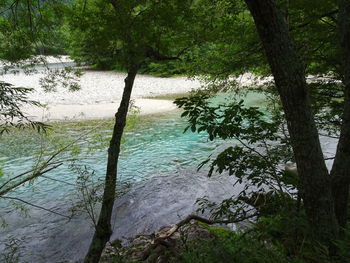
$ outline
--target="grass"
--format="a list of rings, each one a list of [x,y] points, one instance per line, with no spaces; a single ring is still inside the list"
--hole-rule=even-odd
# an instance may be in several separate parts
[[[142,97],[146,99],[150,99],[167,100],[171,100],[173,101],[178,98],[185,97],[189,95],[188,93],[175,93],[171,94],[166,94],[154,96],[150,96]]]

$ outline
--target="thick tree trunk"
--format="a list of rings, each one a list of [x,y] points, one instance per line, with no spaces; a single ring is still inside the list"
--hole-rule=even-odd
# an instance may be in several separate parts
[[[314,122],[305,76],[304,67],[294,48],[288,32],[288,28],[283,14],[275,0],[245,0],[246,3],[254,19],[258,33],[263,44],[272,73],[281,99],[287,122],[293,150],[297,165],[302,187],[304,192],[304,202],[306,213],[315,237],[322,242],[330,244],[331,241],[337,237],[338,231],[337,221],[336,221],[331,189],[331,179],[324,161],[317,130]]]
[[[115,197],[115,193],[117,177],[117,172],[118,160],[120,152],[120,148],[123,131],[126,124],[126,119],[128,111],[131,93],[138,68],[136,65],[132,65],[125,80],[125,85],[121,102],[118,110],[115,116],[115,123],[108,151],[108,159],[103,198],[102,205],[97,225],[95,231],[88,253],[85,258],[84,263],[95,263],[99,262],[100,257],[105,245],[109,240],[112,233],[111,224],[111,218]]]
[[[342,64],[343,83],[345,87],[345,93],[344,110],[340,138],[338,144],[336,156],[331,172],[336,215],[341,229],[345,228],[347,220],[347,210],[349,198],[350,168],[350,0],[339,0],[339,16],[338,20],[339,27],[340,49],[340,53],[342,60],[341,66]]]

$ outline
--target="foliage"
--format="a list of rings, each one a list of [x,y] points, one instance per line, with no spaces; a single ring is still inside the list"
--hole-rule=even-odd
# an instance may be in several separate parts
[[[42,88],[47,92],[52,92],[56,91],[57,87],[61,86],[65,88],[69,88],[67,89],[72,92],[80,89],[79,79],[83,74],[81,70],[70,67],[65,67],[62,69],[52,69],[48,68],[46,75],[39,80],[39,83],[41,87]]]
[[[218,10],[215,12],[222,12],[222,18],[218,23],[214,20],[216,24],[212,32],[218,36],[215,40],[205,42],[200,47],[196,47],[189,52],[192,58],[189,62],[189,71],[196,75],[201,74],[209,75],[214,79],[226,79],[230,76],[234,75],[238,75],[247,71],[267,76],[270,75],[268,64],[259,39],[257,35],[255,25],[252,18],[244,5],[243,1],[212,1],[210,2],[202,1],[209,5],[208,11]],[[289,25],[290,31],[298,51],[305,64],[307,74],[320,75],[329,75],[330,72],[335,79],[339,78],[339,58],[337,48],[337,1],[333,0],[323,0],[316,6],[311,3],[305,3],[305,1],[296,1],[280,0],[280,5]]]
[[[62,53],[64,48],[63,43],[62,33],[60,29],[62,22],[61,18],[63,14],[65,1],[51,0],[47,1],[39,0],[28,0],[30,1],[18,0],[14,1],[10,0],[5,0],[0,2],[0,59],[14,62],[27,59],[36,54],[40,54],[45,55],[55,53]]]
[[[41,122],[33,121],[23,113],[21,107],[29,105],[37,106],[38,107],[42,105],[36,101],[30,100],[27,95],[33,90],[29,88],[13,87],[10,83],[0,82],[0,135],[4,132],[8,132],[10,127],[24,128],[29,126],[35,129],[39,132],[45,131],[49,126]]]
[[[46,75],[40,79],[40,85],[47,91],[54,91],[58,85],[65,87],[72,91],[80,88],[76,79],[81,76],[81,71],[63,65],[63,69],[52,69],[48,64],[46,56],[53,55],[57,58],[66,53],[65,30],[62,18],[67,10],[68,1],[51,0],[47,1],[39,0],[18,0],[14,1],[8,0],[4,0],[0,5],[0,59],[1,61],[0,74],[13,73],[22,72],[26,74],[33,74],[39,71],[46,73]]]
[[[303,216],[296,217],[286,212],[270,217],[265,217],[260,219],[248,230],[235,232],[221,228],[204,226],[212,232],[216,238],[210,241],[202,240],[198,239],[188,243],[185,250],[180,251],[181,262],[237,262],[241,263],[260,262],[316,263],[335,263],[346,262],[347,258],[339,259],[330,257],[327,248],[316,242],[310,239],[310,235],[306,220]]]
[[[28,129],[24,130],[12,129],[7,134],[3,134],[1,145],[2,149],[1,154],[7,156],[18,157],[17,154],[21,156],[31,156],[32,162],[26,165],[33,165],[25,171],[5,172],[0,169],[0,200],[5,203],[12,209],[17,210],[27,217],[30,216],[28,207],[32,206],[55,214],[62,217],[72,218],[78,214],[86,215],[93,225],[100,202],[103,184],[94,170],[84,164],[91,156],[94,151],[98,151],[105,150],[108,144],[110,131],[114,122],[111,120],[100,121],[90,121],[70,123],[53,123],[50,130],[43,134],[39,134],[32,130]],[[75,187],[74,204],[67,212],[62,213],[57,209],[52,210],[48,207],[44,206],[38,206],[30,200],[16,198],[17,188],[24,187],[28,191],[35,191],[44,181],[53,181],[59,185],[63,185],[67,184]],[[66,166],[77,178],[76,182],[67,182],[61,180],[53,175],[61,169],[66,169]],[[136,114],[137,110],[132,109],[129,117],[127,123],[126,131],[136,130],[140,120]],[[117,186],[116,193],[117,196],[123,193],[130,185],[121,181]],[[6,227],[8,218],[0,216],[1,227]]]
[[[334,81],[317,81],[309,84],[309,88],[311,92],[312,104],[313,109],[314,113],[314,117],[318,126],[320,133],[333,136],[339,136],[340,128],[342,122],[341,118],[343,114],[344,100],[344,87],[341,83]]]
[[[178,72],[186,72],[193,75],[204,74],[212,80],[223,80],[230,84],[230,77],[248,71],[261,74],[270,74],[255,30],[255,26],[242,1],[212,1],[208,0],[192,1],[110,1],[117,6],[113,8],[108,2],[99,0],[89,1],[70,1],[68,18],[64,22],[69,29],[66,35],[73,40],[69,44],[69,51],[76,59],[104,67],[114,64],[126,69],[131,63],[143,63],[146,71],[158,73],[166,71],[171,74]],[[252,206],[259,211],[259,216],[266,214],[262,208],[256,205],[262,196],[267,203],[273,202],[274,213],[284,205],[293,207],[299,180],[285,173],[282,164],[288,160],[293,160],[283,115],[277,110],[266,115],[258,109],[245,107],[242,101],[228,104],[213,105],[206,94],[183,99],[177,99],[177,105],[184,108],[183,116],[189,118],[189,128],[194,132],[207,132],[209,140],[222,139],[230,139],[233,145],[221,153],[204,161],[199,168],[209,165],[209,175],[224,173],[235,176],[238,183],[246,183],[245,189],[237,196],[226,200],[218,206],[207,200],[201,200],[203,205],[209,205],[216,217],[228,217],[243,213]],[[298,50],[306,64],[306,73],[311,74],[327,74],[331,72],[331,78],[339,77],[339,57],[336,50],[336,23],[335,0],[322,0],[316,5],[303,3],[306,1],[280,1],[290,32],[293,36]],[[29,58],[39,48],[32,45],[40,39],[55,39],[48,36],[48,32],[52,32],[51,27],[56,25],[55,12],[51,5],[37,1],[39,8],[31,10],[30,1],[16,1],[17,5],[5,10],[0,21],[0,37],[1,49],[0,57],[13,61]],[[333,83],[312,83],[308,86],[314,92],[313,103],[319,125],[329,132],[339,124],[343,97],[342,87]],[[280,255],[281,242],[277,244],[265,237],[277,235],[283,220],[278,216],[259,219],[260,226],[267,228],[263,241],[253,248],[259,252],[259,245],[268,246],[262,249],[277,262],[285,260]],[[189,64],[184,68],[175,62],[170,66],[151,61],[180,57]],[[49,78],[44,84],[49,87],[56,82]],[[42,11],[47,12],[46,20],[41,19]],[[6,0],[0,7],[6,7],[11,3]],[[323,247],[314,246],[323,254]],[[79,155],[79,149],[74,149],[74,153]],[[15,116],[9,115],[11,122]],[[5,105],[16,107],[10,103]],[[217,245],[225,247],[225,243]],[[335,87],[340,91],[334,92]],[[337,133],[336,127],[333,133]]]
[[[216,173],[223,173],[236,178],[238,183],[242,184],[243,190],[238,194],[224,201],[219,205],[204,198],[198,202],[203,208],[209,206],[213,216],[233,218],[237,217],[239,213],[248,214],[252,207],[245,200],[249,198],[254,198],[255,202],[260,198],[268,199],[270,195],[278,195],[286,201],[291,197],[295,196],[295,190],[298,185],[297,179],[289,176],[281,165],[285,162],[292,159],[291,149],[288,136],[285,132],[285,124],[283,120],[283,116],[279,113],[275,115],[264,113],[256,107],[246,107],[242,100],[225,104],[213,104],[206,93],[189,97],[176,99],[175,103],[184,109],[182,116],[188,118],[189,125],[186,130],[190,128],[192,132],[200,132],[205,131],[208,135],[209,140],[222,139],[229,139],[232,145],[215,156],[211,156],[199,165],[198,170],[207,165],[209,166],[208,176],[212,176]],[[260,192],[260,197],[254,195]]]
[[[310,92],[311,106],[314,114],[314,118],[320,135],[327,135],[333,137],[338,137],[339,135],[341,123],[342,123],[341,118],[343,113],[344,103],[344,85],[338,80],[334,80],[332,76],[316,77],[312,76],[308,78],[308,88]],[[282,106],[279,100],[279,96],[273,82],[265,82],[259,88],[247,89],[250,90],[257,90],[267,96],[269,103],[270,101],[269,107],[273,112],[275,114],[282,111]]]
[[[244,234],[234,233],[239,236],[239,240],[227,241],[225,235],[219,243],[197,241],[192,244],[192,249],[185,253],[186,262],[225,262],[224,255],[239,262],[270,262],[269,257],[276,257],[273,262],[338,262],[338,258],[331,258],[328,249],[311,238],[300,195],[299,178],[292,174],[285,172],[283,164],[287,161],[292,160],[292,154],[287,129],[274,87],[265,88],[261,89],[269,100],[268,107],[263,109],[245,106],[243,101],[239,99],[229,103],[218,103],[210,97],[216,92],[199,92],[189,97],[177,99],[175,103],[183,110],[182,117],[188,118],[188,128],[193,132],[207,132],[209,140],[226,139],[233,145],[210,157],[199,165],[199,169],[209,166],[208,175],[213,176],[218,173],[223,173],[237,178],[237,183],[243,184],[243,190],[218,204],[204,197],[197,201],[202,212],[209,209],[213,218],[231,219],[243,217],[249,217],[255,213],[257,221],[250,221],[253,227]],[[339,131],[339,123],[333,118],[339,118],[342,109],[343,87],[336,82],[323,81],[308,84],[312,92],[313,106],[316,118],[324,133],[335,134]],[[248,257],[237,259],[238,252],[231,254],[238,246],[241,253],[246,249],[245,255],[249,255],[256,251],[263,253],[257,259]],[[348,258],[343,247],[338,244],[340,261]],[[339,241],[343,246],[345,241]],[[335,87],[338,91],[334,92]]]
[[[189,28],[189,19],[191,16],[189,6],[191,1],[186,0],[176,1],[163,1],[160,3],[152,1],[112,1],[112,4],[104,1],[93,1],[89,2],[77,0],[71,8],[67,18],[69,29],[70,46],[69,50],[73,57],[79,60],[105,68],[110,67],[109,65],[116,65],[120,68],[128,68],[130,61],[130,54],[137,63],[144,63],[147,59],[150,61],[173,59],[185,48],[188,43],[188,32],[183,28]]]
[[[246,236],[232,232],[224,235],[220,234],[218,236],[217,231],[213,231],[217,238],[212,241],[204,241],[198,240],[188,244],[188,249],[183,253],[181,262],[204,262],[208,263],[221,262],[234,262],[245,263],[255,262],[259,263],[278,262],[289,262],[280,247],[276,246],[272,246],[268,243],[264,244],[256,240],[254,236]]]
[[[147,74],[156,76],[161,77],[169,77],[179,75],[181,75],[185,73],[183,62],[178,60],[173,61],[159,62],[154,62],[144,63],[139,72],[142,74]]]

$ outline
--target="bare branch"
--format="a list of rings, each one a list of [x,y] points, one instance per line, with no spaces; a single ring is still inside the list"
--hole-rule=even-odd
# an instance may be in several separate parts
[[[52,170],[57,168],[63,164],[64,163],[59,163],[61,164],[56,165],[45,170],[41,170],[37,172],[34,172],[33,175],[29,176],[22,180],[18,182],[4,190],[0,191],[0,197],[3,197],[3,195],[8,193],[8,192],[21,185],[42,175],[43,174],[48,172]]]
[[[52,210],[35,204],[28,202],[22,199],[16,197],[2,196],[1,197],[1,198],[13,200],[19,201],[31,206],[35,207],[39,209],[44,210],[51,213],[64,217],[71,220],[72,216],[68,216]]]
[[[76,185],[62,180],[61,180],[49,177],[49,176],[42,175],[41,177],[43,177],[43,178],[57,182],[59,182],[67,185],[74,186]]]

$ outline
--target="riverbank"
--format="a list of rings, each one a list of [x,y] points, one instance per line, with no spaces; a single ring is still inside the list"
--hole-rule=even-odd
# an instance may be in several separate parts
[[[45,77],[47,72],[41,69],[38,73],[28,75],[21,72],[15,74],[11,73],[5,74],[0,76],[0,80],[21,87],[33,88],[33,92],[29,94],[28,98],[33,101],[37,101],[46,106],[42,108],[32,107],[26,107],[22,110],[33,119],[31,120],[48,122],[51,121],[76,121],[96,119],[112,118],[117,110],[121,99],[124,87],[125,73],[84,69],[82,77],[75,79],[81,88],[76,91],[69,91],[68,88],[58,86],[54,92],[47,92],[41,87],[40,83],[41,79]],[[176,109],[175,105],[172,103],[173,97],[179,94],[185,94],[193,90],[200,88],[203,83],[198,79],[191,79],[184,77],[175,77],[165,78],[146,75],[138,74],[135,80],[131,99],[133,100],[141,115],[163,113]],[[253,75],[247,73],[236,79],[237,85],[242,87],[251,85],[257,81]],[[59,61],[56,59],[51,58],[49,65],[56,65]],[[65,57],[62,63],[62,68],[68,60]]]
[[[40,86],[40,79],[45,76],[44,70],[34,75],[27,75],[23,73],[1,75],[0,80],[10,83],[17,86],[32,88],[33,92],[29,95],[29,99],[39,102],[45,106],[44,108],[30,107],[23,108],[24,112],[30,116],[33,120],[44,121],[83,120],[109,118],[113,117],[119,106],[124,86],[125,73],[121,73],[101,71],[86,70],[79,80],[80,90],[72,92],[63,87],[57,87],[56,91],[52,92],[46,92]],[[149,98],[171,94],[182,94],[187,93],[193,89],[199,88],[201,84],[199,80],[193,80],[183,77],[162,78],[144,75],[137,75],[134,86],[132,97],[134,104],[139,110],[140,114],[149,114],[162,113],[176,109],[171,100],[157,100]]]
[[[77,104],[68,104],[48,105],[42,108],[36,107],[29,107],[24,109],[25,114],[31,118],[32,120],[45,122],[60,121],[80,121],[113,118],[119,106],[120,101],[117,101],[109,103],[105,103],[85,104],[81,105]],[[132,101],[133,109],[140,115],[147,115],[161,113],[165,113],[176,109],[175,105],[172,101],[168,100],[144,99],[134,99]]]

